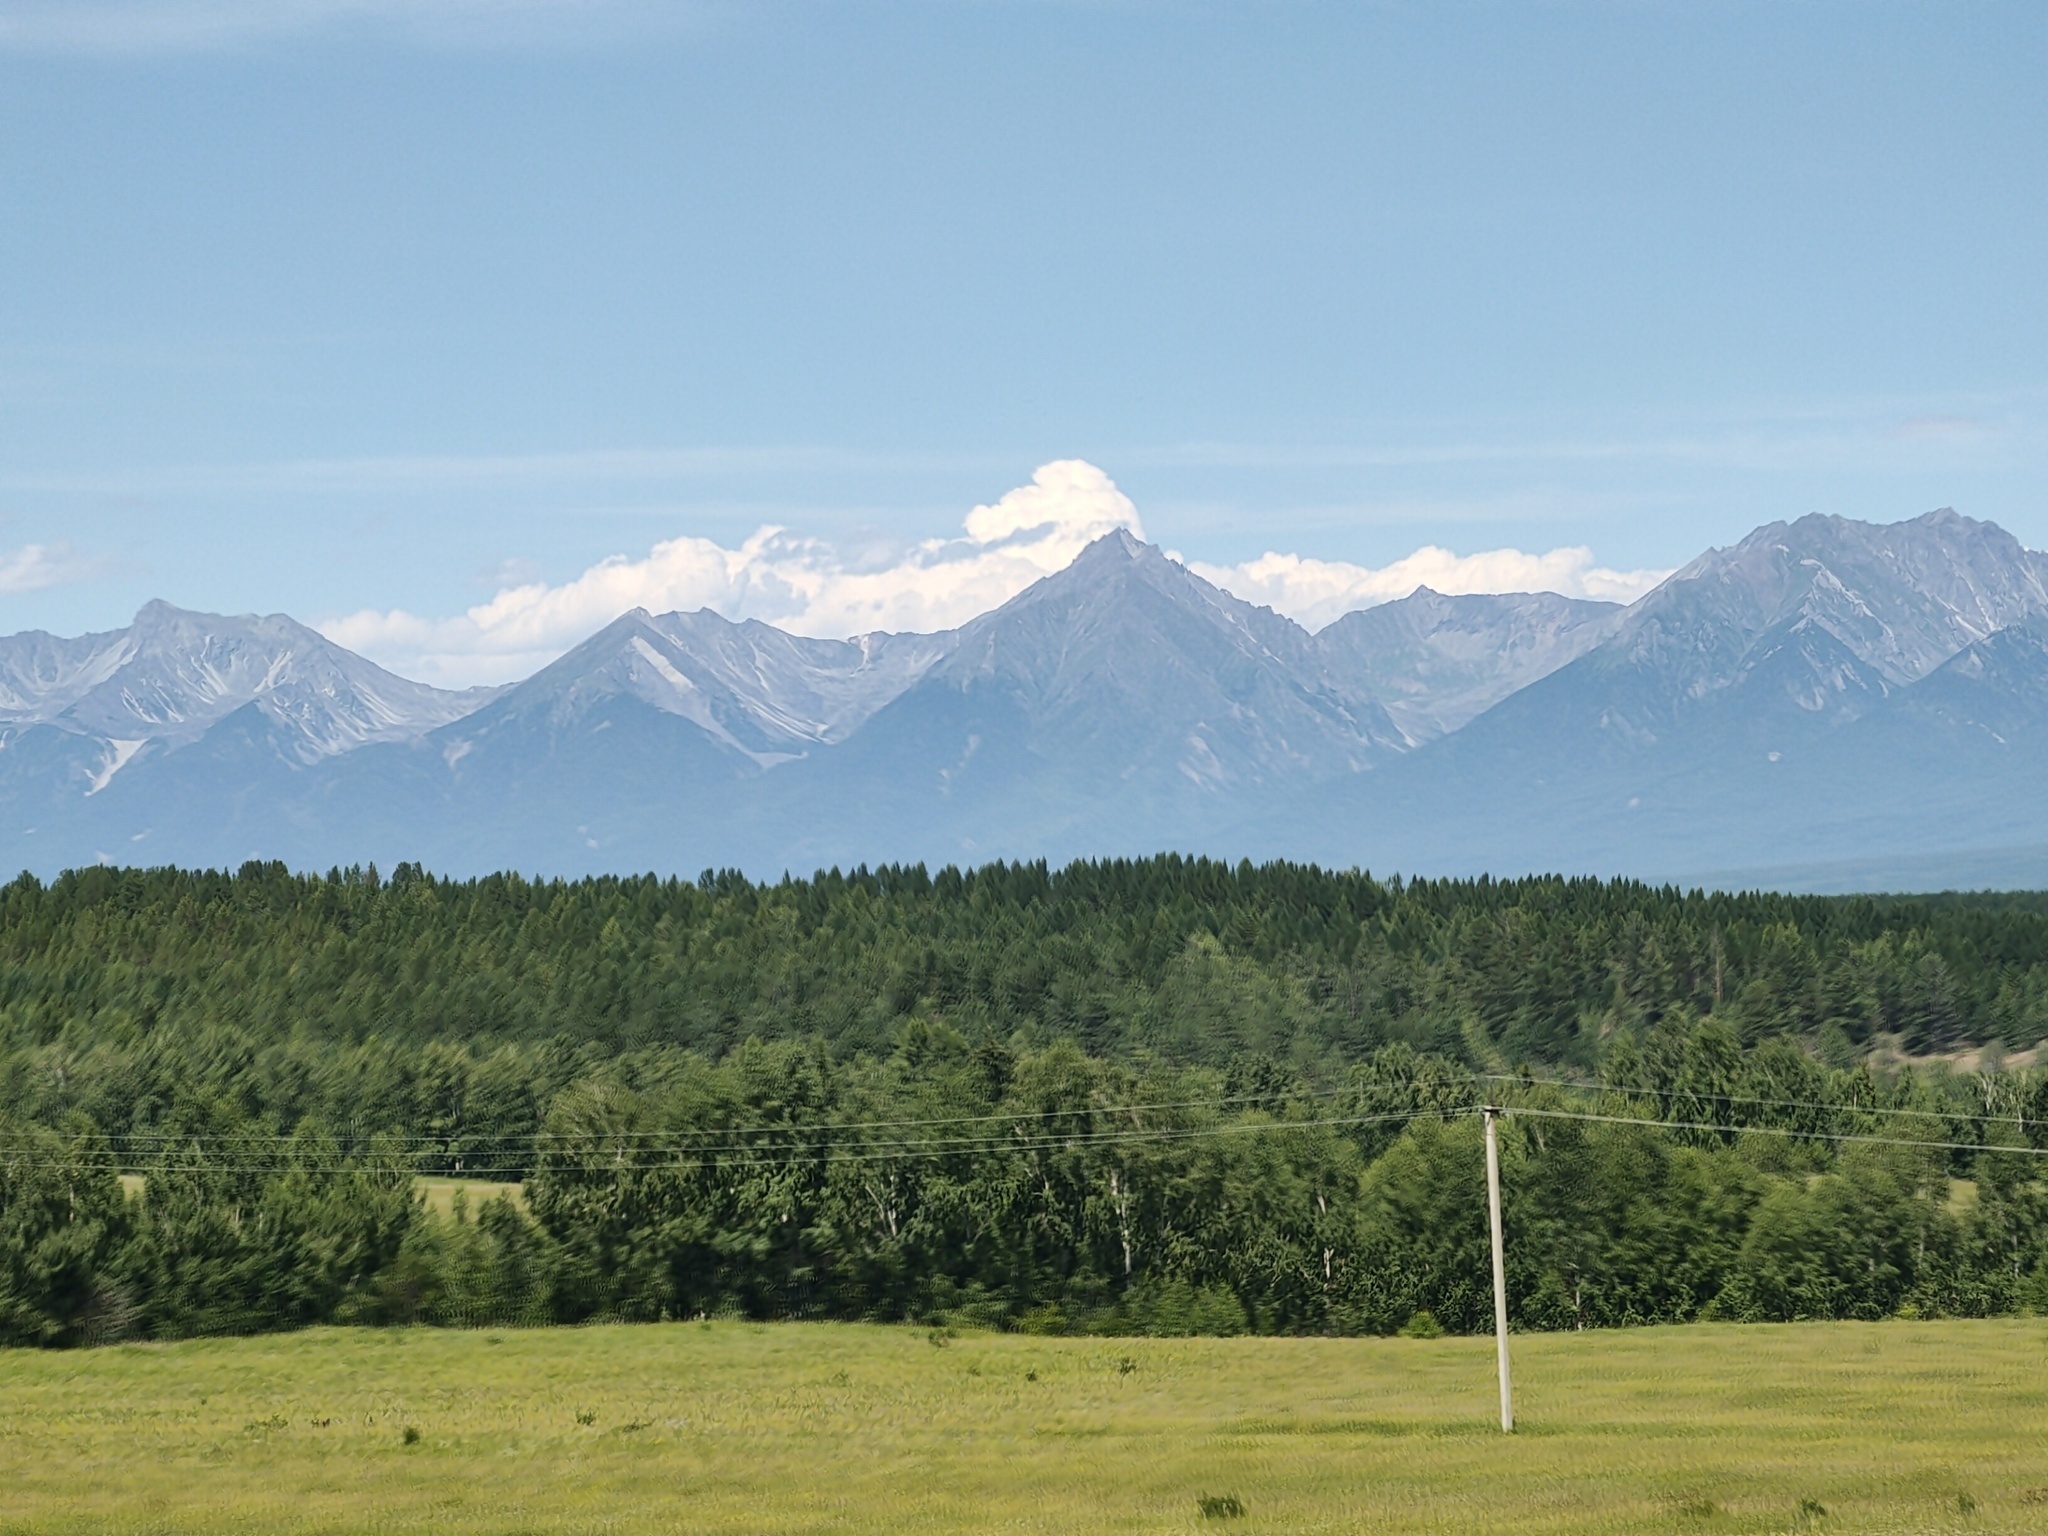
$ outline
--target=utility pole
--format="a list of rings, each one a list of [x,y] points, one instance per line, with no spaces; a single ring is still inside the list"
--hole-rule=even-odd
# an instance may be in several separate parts
[[[1497,1128],[1498,1109],[1489,1104],[1484,1109],[1485,1142],[1496,1333],[1501,1425],[1503,1432],[1512,1432],[1514,1427],[1508,1339],[1507,1303],[1505,1288],[1502,1215]]]

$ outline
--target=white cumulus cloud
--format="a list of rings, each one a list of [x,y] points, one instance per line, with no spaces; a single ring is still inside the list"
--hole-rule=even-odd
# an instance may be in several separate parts
[[[1145,537],[1136,507],[1103,470],[1080,460],[1061,460],[1041,466],[1027,484],[967,513],[960,535],[905,545],[880,558],[854,560],[827,542],[768,525],[733,549],[688,535],[658,543],[644,557],[614,556],[557,585],[535,580],[514,582],[459,616],[433,619],[398,610],[364,610],[322,625],[329,638],[408,676],[450,687],[523,679],[627,610],[713,610],[731,619],[760,619],[797,634],[835,638],[880,630],[929,632],[960,626],[1069,564],[1090,542],[1118,528]],[[1428,546],[1380,569],[1275,552],[1229,568],[1193,562],[1194,572],[1247,600],[1271,606],[1314,630],[1346,612],[1404,596],[1422,584],[1449,593],[1545,590],[1629,602],[1655,584],[1666,571],[1608,571],[1583,547],[1535,554],[1509,549],[1463,556]]]
[[[732,619],[757,618],[798,634],[833,637],[883,630],[926,632],[956,627],[1070,563],[1087,544],[1118,527],[1144,537],[1136,508],[1103,471],[1080,460],[1042,465],[1028,484],[968,513],[962,536],[921,541],[879,562],[853,562],[822,541],[766,526],[734,549],[694,536],[663,541],[642,558],[611,557],[560,586],[534,582],[510,586],[456,618],[430,619],[399,611],[362,611],[321,626],[328,637],[406,675],[451,686],[522,678],[632,607],[663,611],[710,608]]]
[[[1245,600],[1274,608],[1315,631],[1348,612],[1405,597],[1422,585],[1447,595],[1548,591],[1565,596],[1631,603],[1671,574],[1670,569],[1618,571],[1596,565],[1592,550],[1583,546],[1558,548],[1543,554],[1505,548],[1462,556],[1437,546],[1426,546],[1381,568],[1272,552],[1228,568],[1191,561],[1189,569]]]

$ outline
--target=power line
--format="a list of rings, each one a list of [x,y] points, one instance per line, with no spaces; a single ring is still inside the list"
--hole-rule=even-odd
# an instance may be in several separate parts
[[[700,1145],[650,1146],[644,1144],[619,1149],[616,1157],[604,1161],[602,1145],[588,1148],[601,1156],[586,1172],[634,1172],[673,1169],[729,1168],[743,1169],[892,1161],[926,1161],[985,1153],[1077,1150],[1102,1147],[1407,1122],[1428,1116],[1461,1117],[1476,1113],[1476,1107],[1412,1110],[1373,1115],[1247,1122],[1201,1127],[1124,1128],[1071,1135],[966,1139],[955,1142],[895,1142],[880,1146],[817,1140],[811,1146],[776,1149],[748,1146],[708,1149]],[[376,1161],[311,1164],[282,1159],[269,1162],[209,1162],[170,1166],[165,1172],[263,1173],[291,1171],[336,1173],[380,1171]],[[81,1162],[12,1162],[15,1167],[53,1169],[79,1167]],[[87,1161],[121,1162],[112,1152],[87,1153]],[[487,1172],[493,1165],[488,1162],[465,1173]],[[735,1154],[721,1157],[705,1155],[722,1151]],[[0,1148],[0,1160],[14,1149]]]
[[[1689,1089],[1626,1088],[1551,1078],[1526,1078],[1505,1074],[1478,1074],[1477,1081],[1563,1089],[1578,1092],[1609,1094],[1621,1097],[1686,1100],[1881,1116],[1894,1115],[1949,1121],[2020,1126],[2048,1124],[2048,1120],[2030,1120],[2024,1116],[1981,1115],[1959,1110],[1935,1110],[1821,1101],[1807,1101],[1697,1092]]]
[[[656,1133],[551,1133],[544,1139],[500,1138],[528,1145],[536,1157],[575,1157],[584,1172],[724,1169],[745,1170],[852,1163],[911,1162],[1180,1142],[1223,1137],[1408,1123],[1423,1118],[1456,1119],[1479,1113],[1480,1105],[1412,1108],[1380,1114],[1249,1121],[1204,1126],[1120,1126],[1021,1133],[1020,1122],[1053,1118],[1069,1111],[750,1128],[754,1133],[789,1138],[786,1142],[684,1140],[681,1136],[721,1134],[716,1130],[682,1134],[665,1144],[650,1139]],[[160,1142],[166,1153],[191,1145],[199,1162],[171,1164],[162,1170],[239,1174],[403,1171],[406,1163],[453,1153],[452,1138],[402,1137],[398,1148],[380,1138],[359,1157],[308,1163],[281,1156],[259,1160],[248,1154],[259,1144],[284,1152],[297,1138],[165,1137]],[[1503,1104],[1511,1116],[1731,1135],[1773,1135],[1784,1139],[2048,1157],[2048,1149],[1799,1127],[1748,1125]],[[42,1147],[0,1144],[0,1159],[17,1168],[60,1169],[100,1164],[126,1168],[135,1161],[102,1142],[69,1161],[18,1161],[17,1153],[43,1151]],[[874,1139],[848,1134],[876,1129],[1008,1123],[1010,1131],[991,1135]],[[464,1176],[525,1171],[528,1163],[496,1148],[480,1147]],[[1267,1102],[1282,1095],[1247,1095],[1229,1099],[1117,1107],[1098,1115]],[[1719,1100],[1837,1111],[1846,1106],[1723,1096]],[[207,1158],[208,1145],[232,1149],[225,1161]],[[2015,1123],[2006,1117],[1962,1117],[1985,1123]],[[1542,1085],[1598,1091],[1589,1086],[1553,1082]],[[451,1170],[433,1170],[418,1176],[455,1176]],[[1527,1082],[1491,1075],[1489,1081]]]
[[[546,1131],[507,1133],[456,1131],[440,1134],[375,1132],[364,1140],[369,1144],[391,1146],[422,1144],[438,1146],[470,1134],[504,1144],[576,1143],[591,1140],[656,1140],[679,1137],[799,1134],[823,1128],[835,1131],[937,1127],[1024,1122],[1082,1116],[1102,1117],[1172,1110],[1219,1109],[1266,1103],[1339,1097],[1356,1090],[1348,1085],[1329,1089],[1293,1089],[1213,1098],[1114,1105],[1085,1105],[1033,1111],[1003,1111],[977,1115],[888,1120],[829,1122],[770,1122],[724,1126],[641,1131]],[[238,1145],[291,1145],[302,1136],[237,1132],[200,1134],[160,1131],[101,1133],[130,1144],[179,1145],[194,1141]]]
[[[1774,1135],[1794,1139],[1959,1151],[2008,1153],[2034,1157],[2048,1157],[2048,1148],[2020,1147],[1991,1144],[1897,1138],[1847,1132],[1837,1132],[1773,1126],[1736,1126],[1693,1121],[1680,1121],[1514,1106],[1505,1109],[1511,1117],[1530,1117],[1582,1122],[1723,1133]]]

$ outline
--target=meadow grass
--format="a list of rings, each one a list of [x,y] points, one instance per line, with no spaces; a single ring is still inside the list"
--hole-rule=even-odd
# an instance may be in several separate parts
[[[526,1203],[523,1183],[452,1178],[418,1178],[413,1183],[424,1205],[435,1216],[445,1219],[451,1216],[458,1191],[463,1195],[472,1216],[487,1201],[502,1196],[508,1197],[523,1208]],[[134,1173],[125,1173],[118,1176],[124,1194],[131,1200],[140,1199],[146,1187],[146,1176]]]
[[[415,1187],[427,1209],[436,1216],[445,1219],[452,1214],[456,1195],[460,1191],[466,1202],[472,1220],[481,1205],[494,1198],[505,1196],[524,1208],[526,1202],[523,1184],[516,1182],[485,1181],[449,1178],[421,1178],[415,1180]]]
[[[297,1335],[0,1356],[0,1530],[11,1532],[1280,1532],[2034,1532],[2048,1528],[2048,1322],[2016,1321],[1681,1328],[1516,1338],[1520,1431],[1498,1433],[1489,1338],[1117,1340],[934,1334],[918,1328],[723,1322],[532,1331],[318,1330]]]

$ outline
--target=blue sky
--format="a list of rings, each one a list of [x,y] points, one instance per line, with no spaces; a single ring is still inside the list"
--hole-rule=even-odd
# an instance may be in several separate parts
[[[1020,573],[1118,520],[1312,622],[1344,591],[1363,601],[1425,567],[1468,585],[1513,575],[1614,592],[1764,521],[1818,510],[1889,521],[1948,503],[2048,546],[2048,7],[2030,3],[1295,3],[576,3],[572,0],[0,0],[0,630],[112,628],[151,595],[199,608],[290,611],[437,681],[504,676],[564,643],[611,598],[701,595],[819,631],[839,622],[810,588],[989,563],[1021,538]],[[1046,485],[1070,487],[1042,533],[972,534],[970,511],[1056,503]],[[508,590],[549,620],[492,641],[488,605]],[[1400,564],[1423,547],[1526,565]],[[1268,553],[1320,562],[1314,594],[1269,561]]]

